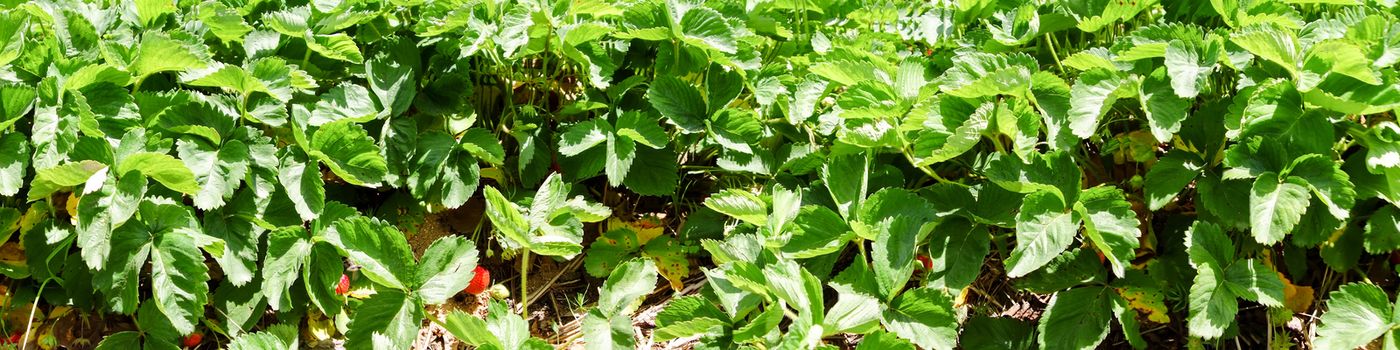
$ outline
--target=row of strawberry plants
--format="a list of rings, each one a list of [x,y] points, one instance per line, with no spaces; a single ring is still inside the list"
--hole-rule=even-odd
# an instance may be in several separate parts
[[[234,348],[298,347],[300,318],[327,315],[349,348],[410,348],[426,321],[439,324],[465,343],[484,348],[548,348],[519,315],[530,308],[533,259],[578,260],[603,284],[578,317],[585,345],[602,349],[687,338],[717,348],[820,348],[840,334],[864,335],[861,347],[946,349],[1001,342],[1044,348],[1089,348],[1113,337],[1143,349],[1142,323],[1173,325],[1194,345],[1240,336],[1241,301],[1268,308],[1270,319],[1322,309],[1321,326],[1296,338],[1320,348],[1355,348],[1379,339],[1393,348],[1400,317],[1375,271],[1394,277],[1394,263],[1381,258],[1400,250],[1400,130],[1392,112],[1400,103],[1400,10],[1387,1],[1176,1],[918,2],[859,0],[723,1],[464,1],[393,0],[45,2],[0,0],[0,229],[6,243],[24,251],[19,261],[0,260],[0,271],[42,303],[134,316],[137,330],[112,334],[100,346],[177,347],[180,337],[208,328]],[[518,264],[519,286],[489,305],[486,319],[459,312],[438,320],[424,312],[469,286],[483,252]],[[479,199],[486,221],[474,231],[439,239],[417,255],[408,240],[428,213],[457,213]],[[1049,297],[1035,326],[994,316],[994,296],[976,295],[986,279],[1010,279],[1015,290]],[[694,263],[704,278],[699,294],[677,297],[655,316],[655,329],[635,334],[631,315],[662,278],[681,291]],[[613,225],[620,202],[660,199],[662,212],[685,223],[660,228]],[[1289,292],[1303,286],[1331,293],[1327,306]],[[29,324],[0,326],[28,334]]]

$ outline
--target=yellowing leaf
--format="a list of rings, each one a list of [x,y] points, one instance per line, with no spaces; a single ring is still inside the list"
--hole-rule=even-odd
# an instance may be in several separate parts
[[[1315,289],[1309,286],[1299,286],[1295,285],[1280,272],[1278,277],[1283,281],[1284,287],[1284,305],[1294,312],[1299,313],[1307,313],[1311,308],[1315,298]]]
[[[683,288],[683,280],[690,275],[690,263],[687,256],[692,247],[686,247],[669,236],[659,236],[647,243],[642,249],[642,255],[652,258],[656,263],[659,273],[669,281],[672,289],[678,291]]]
[[[663,234],[665,229],[665,224],[662,216],[655,214],[649,214],[632,221],[625,221],[615,216],[608,219],[608,230],[627,229],[636,233],[639,244],[645,244],[654,238]]]
[[[1124,299],[1128,301],[1129,306],[1146,316],[1150,322],[1165,324],[1170,322],[1169,312],[1163,300],[1163,294],[1158,290],[1152,290],[1141,288],[1130,287],[1128,288],[1118,288],[1117,291]]]

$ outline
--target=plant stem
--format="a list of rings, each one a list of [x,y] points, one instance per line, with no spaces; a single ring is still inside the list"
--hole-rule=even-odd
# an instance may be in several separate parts
[[[1054,41],[1052,37],[1048,33],[1043,36],[1046,40],[1046,43],[1051,54],[1056,63],[1056,65],[1062,76],[1065,74],[1065,70],[1064,70],[1055,48]]]
[[[24,335],[21,344],[21,349],[27,349],[27,345],[29,342],[33,318],[38,306],[39,299],[42,295],[42,293],[47,284],[51,280],[45,280],[41,285],[36,295],[27,319]]]
[[[529,303],[528,294],[528,287],[527,283],[529,266],[530,251],[527,249],[522,252],[521,259],[520,289],[521,299],[520,297],[521,306],[521,314],[523,318],[527,313],[526,311]]]

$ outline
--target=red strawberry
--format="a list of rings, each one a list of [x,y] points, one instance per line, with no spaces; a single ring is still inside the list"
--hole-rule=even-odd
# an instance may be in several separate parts
[[[480,266],[477,266],[474,271],[474,275],[468,286],[464,290],[465,293],[476,295],[480,294],[487,290],[490,284],[490,272]]]
[[[185,337],[182,342],[183,347],[187,348],[191,348],[196,346],[200,344],[202,340],[203,335],[199,332],[194,332]]]
[[[915,257],[921,264],[924,270],[932,270],[933,264],[932,260],[926,255],[921,254]]]
[[[11,344],[19,344],[22,340],[23,332],[17,330],[11,334],[7,339],[6,343]]]
[[[348,293],[350,289],[350,281],[347,275],[343,274],[340,279],[337,285],[335,290],[336,294],[340,295],[344,295]]]

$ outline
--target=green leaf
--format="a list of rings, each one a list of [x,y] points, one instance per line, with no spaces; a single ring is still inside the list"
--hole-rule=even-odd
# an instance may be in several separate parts
[[[193,196],[195,206],[202,210],[216,209],[222,206],[240,186],[248,170],[248,163],[250,155],[247,145],[238,140],[231,140],[218,148],[205,142],[180,140],[177,144],[177,150],[183,162],[191,171],[202,189]]]
[[[1170,78],[1170,84],[1176,96],[1187,98],[1195,98],[1206,85],[1207,80],[1214,69],[1221,55],[1222,45],[1218,40],[1208,40],[1201,42],[1179,40],[1172,40],[1167,44],[1164,56],[1164,66]]]
[[[45,198],[54,193],[66,187],[76,186],[85,182],[94,174],[106,169],[106,165],[90,160],[84,160],[77,162],[69,163],[50,168],[38,170],[34,178],[30,183],[30,189],[27,195],[29,201],[34,201]]]
[[[461,136],[460,141],[460,147],[475,157],[490,164],[498,165],[503,165],[506,157],[505,151],[499,140],[488,130],[480,128],[467,129]]]
[[[899,338],[896,335],[882,331],[877,332],[865,335],[862,339],[860,343],[855,349],[858,350],[915,350],[914,344]]]
[[[261,270],[261,279],[262,293],[267,297],[268,305],[274,310],[285,310],[291,307],[290,291],[293,283],[300,275],[303,263],[310,254],[312,245],[305,232],[298,229],[282,229],[269,232]]]
[[[1172,90],[1173,86],[1169,85],[1167,80],[1167,70],[1159,68],[1145,78],[1140,86],[1139,98],[1145,112],[1152,135],[1159,141],[1170,141],[1172,137],[1181,127],[1181,122],[1185,119],[1193,101],[1187,98],[1178,97]]]
[[[785,225],[789,238],[779,249],[785,256],[795,259],[805,259],[833,253],[845,247],[847,243],[854,235],[842,218],[832,210],[822,206],[809,205],[801,207],[789,225]]]
[[[673,124],[688,133],[698,132],[704,129],[704,121],[708,115],[706,104],[700,94],[699,90],[690,84],[677,78],[668,75],[659,77],[652,83],[647,93],[647,98],[651,105]]]
[[[177,10],[173,3],[159,0],[139,0],[134,2],[135,11],[142,26],[148,28],[156,27],[156,22],[161,16],[173,13]]]
[[[289,155],[284,157],[278,171],[277,178],[287,197],[291,200],[295,210],[303,221],[308,221],[316,219],[322,211],[325,205],[325,194],[324,181],[321,176],[319,166],[313,162],[297,160],[301,157]]]
[[[324,57],[336,60],[357,64],[361,63],[364,59],[359,48],[351,37],[343,33],[337,33],[335,34],[327,35],[307,34],[305,38],[307,46],[310,50],[319,54]]]
[[[1252,258],[1231,264],[1225,271],[1225,285],[1234,295],[1272,307],[1284,307],[1284,285],[1277,272]]]
[[[1028,161],[1024,162],[1011,155],[998,153],[993,155],[987,162],[983,171],[987,178],[1001,187],[1013,192],[1022,193],[1031,193],[1039,191],[1048,191],[1060,198],[1066,203],[1073,203],[1081,187],[1081,171],[1068,152],[1051,152],[1043,155],[1036,153],[1031,153]]]
[[[349,120],[342,120],[324,125],[314,134],[310,142],[310,155],[324,164],[334,173],[348,183],[360,186],[375,187],[381,182],[387,170],[387,163],[372,139],[362,127]]]
[[[616,130],[617,135],[626,137],[637,143],[645,145],[652,148],[661,148],[666,147],[669,143],[669,138],[667,134],[656,121],[656,120],[648,117],[637,111],[627,111],[618,116],[616,126]]]
[[[156,234],[151,253],[151,282],[154,300],[160,305],[160,309],[169,319],[173,327],[181,334],[188,334],[195,331],[197,324],[204,316],[204,307],[208,302],[209,291],[208,286],[209,275],[204,256],[195,244],[194,238],[183,232],[175,231]]]
[[[361,123],[376,119],[380,113],[376,107],[368,89],[356,84],[344,83],[333,88],[321,95],[312,112],[308,124],[312,126],[322,126],[334,122],[345,120]]]
[[[1237,45],[1262,59],[1267,60],[1283,68],[1293,76],[1297,77],[1297,67],[1300,61],[1298,51],[1301,46],[1293,31],[1266,24],[1246,27],[1237,32],[1232,34],[1230,40]]]
[[[1371,216],[1367,222],[1365,230],[1365,249],[1367,253],[1376,254],[1389,252],[1400,249],[1400,210],[1393,205],[1387,205],[1376,210]]]
[[[1148,201],[1148,209],[1155,211],[1165,206],[1175,199],[1177,194],[1200,175],[1202,167],[1197,158],[1189,153],[1178,150],[1172,150],[1162,157],[1158,158],[1158,162],[1150,168],[1144,180],[1144,191]]]
[[[1038,70],[1036,59],[1024,53],[1008,55],[975,52],[964,55],[958,55],[953,58],[953,65],[938,78],[940,90],[950,95],[965,98],[976,98],[988,96],[1002,95],[1021,96],[1029,86],[1032,74]]]
[[[872,265],[879,291],[888,298],[894,296],[905,284],[911,276],[915,259],[915,249],[928,233],[926,225],[935,219],[932,206],[924,199],[907,190],[896,188],[885,188],[871,195],[862,206],[853,225],[854,231],[863,237],[873,236],[871,256]]]
[[[138,171],[142,174],[155,180],[170,189],[189,195],[197,195],[201,189],[190,169],[183,163],[170,155],[147,152],[139,152],[128,156],[118,164],[116,173],[119,177],[124,176],[133,171]]]
[[[821,170],[821,176],[837,208],[837,212],[847,219],[852,219],[868,192],[868,185],[870,173],[870,160],[868,155],[858,154],[856,155],[836,156],[829,159],[823,166]]]
[[[1109,323],[1112,317],[1110,299],[1116,293],[1108,288],[1084,287],[1057,293],[1048,304],[1038,326],[1038,339],[1042,349],[1087,349],[1097,347],[1109,334]]]
[[[584,152],[608,141],[613,133],[611,126],[605,121],[601,119],[592,119],[586,121],[580,122],[571,126],[560,136],[559,147],[558,149],[560,154],[571,157],[576,156]]]
[[[1080,214],[1076,211],[1069,210],[1059,197],[1050,192],[1042,191],[1027,195],[1017,216],[1016,235],[1017,246],[1006,261],[1007,273],[1009,277],[1021,277],[1044,266],[1067,248],[1079,230]]]
[[[1396,326],[1400,324],[1395,315],[1386,291],[1375,285],[1368,283],[1350,283],[1329,294],[1328,311],[1321,316],[1321,325],[1318,330],[1314,345],[1321,349],[1354,349],[1364,347],[1378,337],[1386,336],[1385,348],[1396,346]]]
[[[173,39],[167,34],[156,32],[150,32],[142,35],[131,63],[127,68],[139,81],[152,74],[169,71],[183,71],[203,68],[208,64],[208,60],[192,48],[190,44]]]
[[[1275,173],[1265,173],[1256,179],[1250,193],[1249,201],[1251,210],[1250,215],[1251,231],[1256,240],[1262,244],[1273,244],[1283,239],[1285,235],[1292,231],[1294,227],[1300,220],[1307,207],[1310,196],[1306,187],[1307,183],[1299,178],[1291,176],[1285,179],[1279,179]]]
[[[504,196],[494,187],[482,187],[486,203],[486,214],[495,229],[504,238],[515,246],[529,247],[532,241],[530,237],[532,229],[529,223],[519,207]]]
[[[980,274],[983,261],[990,250],[991,236],[986,227],[962,218],[954,217],[943,220],[931,233],[929,247],[930,252],[929,257],[933,263],[933,267],[926,278],[930,280],[934,287],[942,287],[955,290],[964,288],[972,284]]]
[[[640,195],[655,196],[668,196],[674,193],[679,184],[680,176],[675,152],[667,148],[660,149],[638,148],[636,158],[633,162],[626,178],[623,183],[627,188]]]
[[[447,236],[433,242],[423,253],[421,261],[418,265],[415,282],[417,286],[416,295],[424,304],[433,305],[442,304],[450,297],[465,289],[473,279],[474,269],[477,265],[477,251],[475,243],[460,236]]]
[[[1068,112],[1069,128],[1074,135],[1082,139],[1092,136],[1097,130],[1100,119],[1106,114],[1121,95],[1119,90],[1130,84],[1130,80],[1123,77],[1117,72],[1101,69],[1094,69],[1081,74],[1076,82],[1070,89],[1070,108]]]
[[[680,38],[689,44],[710,49],[729,54],[735,53],[737,49],[737,44],[731,29],[723,16],[717,11],[704,7],[697,7],[684,11],[679,21],[679,30]]]
[[[24,134],[16,133],[8,133],[0,137],[0,148],[8,151],[0,154],[0,196],[15,196],[24,185],[27,175],[31,153],[29,140]]]
[[[1235,294],[1229,288],[1225,280],[1224,267],[1234,262],[1234,247],[1232,241],[1215,225],[1197,220],[1187,234],[1187,247],[1192,265],[1198,271],[1189,290],[1188,328],[1192,335],[1208,339],[1218,338],[1233,321],[1238,308]]]
[[[665,308],[656,315],[656,327],[654,335],[658,341],[662,341],[710,333],[716,333],[720,330],[729,326],[727,316],[713,304],[706,300],[701,296],[694,295],[675,298],[668,302]]]
[[[889,331],[925,349],[955,349],[958,338],[958,324],[952,305],[953,299],[942,291],[929,288],[918,288],[904,292],[894,299],[881,316],[881,322]]]
[[[326,241],[334,245],[345,253],[350,260],[361,266],[360,271],[373,281],[387,287],[402,290],[416,288],[416,283],[424,281],[415,278],[416,270],[413,254],[402,234],[391,225],[376,218],[353,217],[334,222],[332,231],[325,236]]]
[[[704,205],[718,212],[758,226],[767,226],[768,212],[767,204],[758,196],[746,191],[738,189],[725,189],[712,195],[704,201]]]
[[[590,348],[602,348],[606,349],[635,347],[635,336],[631,326],[631,315],[644,297],[651,293],[656,284],[657,272],[655,264],[650,259],[634,259],[615,268],[599,290],[599,299],[596,307],[588,312],[583,321],[583,332]]]
[[[1352,207],[1355,203],[1356,191],[1347,173],[1340,169],[1340,162],[1319,154],[1310,154],[1296,159],[1290,166],[1288,173],[1291,177],[1298,177],[1305,181],[1308,187],[1324,205],[1333,217],[1342,220],[1348,218]]]
[[[1080,196],[1080,200],[1075,209],[1083,219],[1085,230],[1085,235],[1103,255],[1110,264],[1115,275],[1121,277],[1125,276],[1125,269],[1136,256],[1135,251],[1138,246],[1140,233],[1138,217],[1126,200],[1122,191],[1115,187],[1095,187],[1084,191]]]
[[[401,291],[381,290],[364,301],[355,311],[346,333],[346,347],[351,348],[399,349],[409,349],[417,337],[424,315],[423,306],[419,300],[408,295]]]

